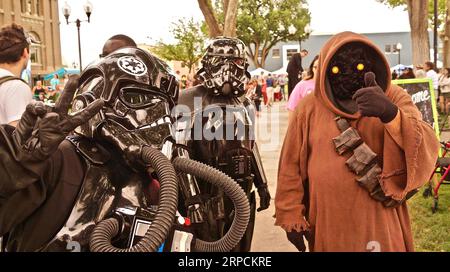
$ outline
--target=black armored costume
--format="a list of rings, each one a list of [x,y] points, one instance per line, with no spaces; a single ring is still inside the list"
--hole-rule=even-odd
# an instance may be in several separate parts
[[[16,128],[0,125],[0,235],[3,239],[2,250],[11,251],[155,251],[161,250],[170,251],[190,250],[190,245],[195,244],[194,250],[225,251],[231,249],[222,245],[214,246],[196,239],[189,230],[189,221],[177,212],[179,183],[178,178],[186,174],[194,184],[196,175],[189,169],[207,169],[197,163],[189,160],[182,148],[178,148],[173,139],[171,110],[176,104],[178,93],[178,83],[165,63],[144,51],[136,48],[123,48],[87,67],[79,80],[76,76],[69,81],[61,98],[54,108],[38,103],[30,104]],[[241,189],[241,202],[237,201],[240,213],[241,226],[232,236],[242,237],[248,222],[249,204]],[[209,180],[219,181],[229,193],[232,189],[232,179],[227,180],[222,173],[214,172],[215,177],[203,175],[199,175]],[[237,244],[240,238],[234,238],[231,244]],[[240,197],[234,193],[234,200]],[[71,104],[72,113],[68,113]],[[76,133],[68,136],[75,129]]]
[[[202,67],[197,73],[203,84],[182,91],[179,96],[178,105],[181,111],[185,111],[177,122],[177,142],[188,147],[190,156],[194,159],[216,168],[225,173],[232,178],[241,186],[248,196],[251,207],[251,213],[249,225],[243,239],[234,250],[239,251],[250,251],[254,225],[256,204],[255,195],[253,185],[257,188],[261,201],[258,211],[266,209],[270,206],[270,195],[267,185],[267,181],[254,137],[254,120],[255,108],[251,101],[245,97],[245,83],[251,77],[247,70],[248,64],[245,54],[245,46],[243,42],[233,38],[220,37],[213,40],[209,46],[202,60]],[[224,196],[222,190],[200,181],[194,199],[200,197],[204,202],[206,210],[206,223],[208,231],[203,231],[198,235],[207,239],[216,239],[223,236],[231,224],[234,214],[233,208],[228,198]]]

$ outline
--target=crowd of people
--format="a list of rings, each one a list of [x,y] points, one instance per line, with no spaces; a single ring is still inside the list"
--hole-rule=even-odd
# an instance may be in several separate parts
[[[56,73],[50,81],[48,85],[44,85],[42,80],[37,80],[32,90],[32,95],[35,100],[44,102],[49,103],[55,103],[61,94],[64,87],[68,80],[68,76],[67,73],[61,81]]]
[[[257,111],[256,115],[260,117],[261,109],[261,105],[263,105],[267,108],[270,108],[274,102],[287,100],[286,89],[288,81],[286,75],[283,74],[279,75],[273,75],[269,73],[268,75],[264,75],[262,72],[261,75],[253,77],[247,84],[246,88],[247,90],[247,97],[251,99],[255,104]]]
[[[400,72],[394,71],[392,73],[392,80],[400,79],[399,80],[403,79],[428,78],[432,80],[432,83],[435,94],[435,99],[439,102],[438,107],[441,113],[448,114],[450,107],[450,68],[441,68],[438,73],[433,62],[427,62],[422,65],[417,65],[414,70],[411,66],[399,71]]]

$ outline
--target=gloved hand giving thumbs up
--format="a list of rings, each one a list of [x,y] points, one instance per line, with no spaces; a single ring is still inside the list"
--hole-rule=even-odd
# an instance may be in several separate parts
[[[373,117],[378,117],[384,123],[388,123],[393,120],[396,116],[398,112],[398,108],[386,95],[381,88],[377,83],[375,79],[375,74],[371,72],[366,73],[364,78],[366,87],[358,90],[354,95],[352,99],[355,100],[358,106],[358,109],[362,116]]]

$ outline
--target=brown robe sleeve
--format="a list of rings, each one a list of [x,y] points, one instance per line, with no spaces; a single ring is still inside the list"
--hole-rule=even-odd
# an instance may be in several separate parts
[[[421,113],[413,103],[410,96],[401,88],[394,86],[388,94],[388,95],[399,108],[398,124],[394,127],[387,125],[385,126],[383,160],[383,170],[380,182],[382,188],[385,194],[399,201],[404,199],[409,192],[419,188],[428,181],[433,170],[438,156],[439,143],[434,131],[431,126],[422,120]]]
[[[299,231],[308,229],[308,224],[304,218],[306,210],[303,201],[305,190],[305,183],[307,179],[306,167],[307,163],[307,135],[305,135],[305,118],[300,114],[297,107],[295,115],[290,122],[281,152],[279,164],[277,188],[275,199],[276,219],[275,225],[280,226],[287,232],[294,230]]]

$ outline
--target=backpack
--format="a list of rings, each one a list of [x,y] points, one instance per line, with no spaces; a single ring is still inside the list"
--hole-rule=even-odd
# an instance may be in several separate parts
[[[1,77],[0,80],[0,85],[6,82],[13,80],[19,80],[23,82],[28,85],[29,84],[22,79],[14,76],[3,76],[5,77]]]

